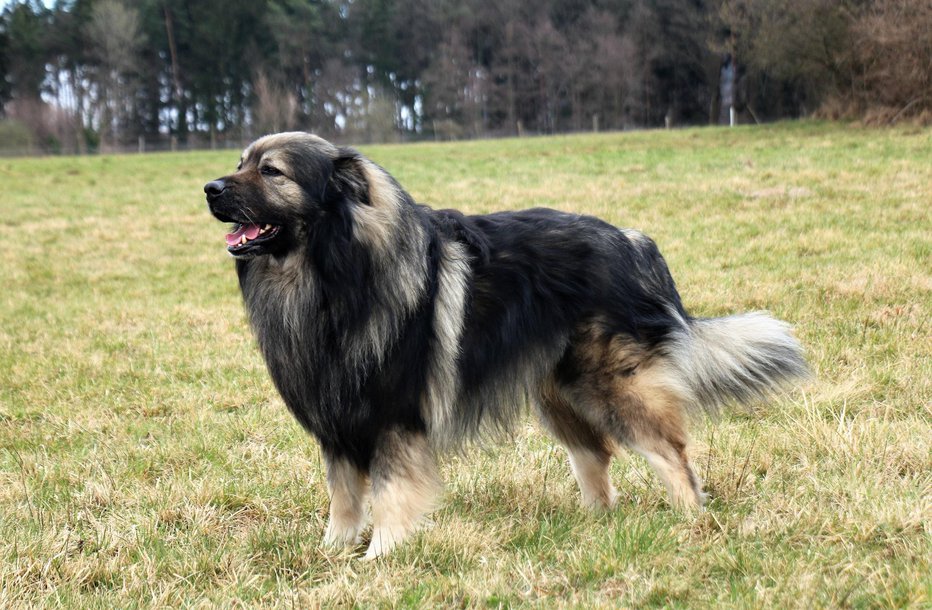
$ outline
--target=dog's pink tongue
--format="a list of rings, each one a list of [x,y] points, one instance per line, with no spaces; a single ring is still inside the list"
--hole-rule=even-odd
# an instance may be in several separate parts
[[[241,242],[242,235],[245,235],[248,241],[254,239],[260,234],[260,227],[256,224],[249,223],[241,225],[233,232],[226,235],[226,242],[229,246],[233,246]]]

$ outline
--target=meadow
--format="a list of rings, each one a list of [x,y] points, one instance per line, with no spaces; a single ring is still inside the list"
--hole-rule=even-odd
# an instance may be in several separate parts
[[[320,548],[328,501],[318,447],[291,418],[277,397],[247,327],[222,225],[208,216],[202,184],[234,170],[238,151],[0,160],[0,245],[0,607],[388,607],[930,607],[932,598],[932,130],[915,128],[865,129],[849,125],[804,122],[729,129],[710,128],[468,142],[362,147],[422,202],[476,213],[541,205],[592,215],[651,234],[664,253],[689,311],[702,317],[763,308],[792,323],[811,364],[814,379],[770,401],[692,425],[691,455],[711,497],[706,510],[692,517],[670,509],[660,484],[640,457],[621,452],[611,471],[621,497],[616,509],[603,515],[581,511],[564,452],[529,417],[513,436],[442,460],[446,499],[429,528],[388,558],[362,563],[355,554]]]

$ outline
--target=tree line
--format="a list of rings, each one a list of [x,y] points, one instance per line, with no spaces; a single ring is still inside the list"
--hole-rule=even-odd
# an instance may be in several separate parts
[[[733,106],[739,121],[762,121],[816,114],[833,117],[858,116],[879,121],[932,118],[932,4],[925,0],[144,0],[58,0],[51,8],[36,0],[14,0],[0,13],[0,140],[49,153],[117,149],[142,141],[187,146],[240,142],[263,132],[297,128],[344,140],[444,139],[721,122]]]

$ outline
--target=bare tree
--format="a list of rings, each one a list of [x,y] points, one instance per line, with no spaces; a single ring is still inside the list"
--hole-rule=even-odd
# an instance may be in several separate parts
[[[483,128],[481,115],[485,91],[485,71],[474,62],[461,31],[454,27],[439,46],[433,61],[423,74],[423,86],[425,90],[425,112],[432,125],[435,136],[440,139],[455,139],[467,133],[473,136],[479,135]]]
[[[747,68],[749,74],[739,82],[740,96],[752,104],[754,100],[774,106],[769,114],[776,117],[788,114],[780,107],[778,91],[758,91],[773,82],[783,83],[790,89],[802,113],[813,111],[823,99],[845,97],[850,93],[852,75],[850,26],[858,10],[859,0],[725,0],[720,4],[719,17],[729,33],[726,49],[733,57],[739,69]]]
[[[144,42],[140,29],[140,19],[138,10],[128,6],[117,0],[99,0],[92,8],[91,17],[85,29],[85,34],[93,58],[97,60],[97,68],[94,75],[96,86],[96,111],[101,137],[101,144],[117,144],[121,136],[125,136],[131,129],[134,93],[133,83],[140,47]]]
[[[279,83],[272,80],[264,71],[259,70],[253,79],[254,95],[255,95],[254,114],[255,128],[260,134],[289,130],[295,128],[298,111],[298,103],[296,94]]]
[[[877,0],[853,26],[854,43],[852,51],[859,70],[853,90],[860,110],[871,122],[895,122],[903,118],[916,117],[925,122],[932,122],[932,5],[926,0]]]

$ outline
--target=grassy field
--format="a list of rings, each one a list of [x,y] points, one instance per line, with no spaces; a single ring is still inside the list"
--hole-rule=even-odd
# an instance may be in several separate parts
[[[932,131],[800,123],[751,128],[690,130],[364,148],[423,202],[477,212],[542,205],[598,215],[620,226],[639,228],[657,239],[692,314],[708,316],[765,308],[794,325],[816,373],[812,382],[767,404],[693,427],[692,455],[713,499],[704,513],[688,518],[668,508],[663,489],[641,458],[622,453],[612,469],[622,500],[611,514],[582,513],[564,454],[529,420],[510,440],[442,461],[447,494],[432,527],[387,559],[370,563],[319,548],[328,505],[318,448],[293,422],[274,392],[246,325],[222,226],[207,214],[201,185],[234,169],[238,152],[137,156],[0,160],[0,195],[3,289],[0,295],[0,607],[313,607],[320,605],[447,607],[929,607],[932,602],[932,156]]]

